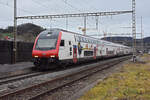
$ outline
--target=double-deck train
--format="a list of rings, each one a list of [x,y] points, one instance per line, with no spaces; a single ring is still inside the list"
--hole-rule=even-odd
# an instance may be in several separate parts
[[[132,54],[132,49],[133,48],[122,45],[110,42],[87,36],[81,34],[75,33],[60,29],[50,29],[42,32],[38,35],[35,41],[32,53],[32,57],[34,58],[34,65],[38,67],[44,67],[46,66],[51,67],[55,66],[64,65],[86,61],[99,59],[104,58],[122,56]]]

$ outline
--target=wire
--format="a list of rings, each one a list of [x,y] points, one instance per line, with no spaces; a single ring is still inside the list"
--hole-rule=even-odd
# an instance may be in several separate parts
[[[46,3],[42,3],[36,0],[32,0],[32,1],[41,7],[46,9],[46,11],[48,7],[49,8],[52,6],[47,5],[47,3],[45,4]],[[57,9],[54,11],[56,12],[56,10],[60,10],[64,9],[63,8],[59,6],[60,7],[53,7],[53,8]],[[48,0],[48,2],[49,2],[49,1]],[[58,9],[58,8],[59,8],[60,9]]]
[[[35,0],[30,0],[32,1],[41,7],[46,8],[50,6],[44,5],[41,3]]]
[[[75,10],[80,11],[78,12],[82,12],[82,11],[70,4],[65,0],[62,0],[64,3]],[[32,0],[33,2],[42,7],[49,7],[49,6],[41,4],[41,3],[35,0]],[[88,24],[88,23],[87,22],[87,24]]]
[[[65,4],[74,9],[80,12],[82,12],[82,11],[72,5],[67,2],[67,0],[62,0]]]
[[[67,0],[62,0],[65,4],[74,9],[80,12],[84,12],[81,10],[80,10],[74,6],[67,2]],[[93,26],[90,22],[90,25],[87,21],[87,25],[89,25]],[[93,17],[91,18],[95,20]]]
[[[0,1],[0,4],[3,5],[8,6],[6,7],[15,8],[13,6],[8,4],[8,2],[6,3]],[[18,10],[22,11],[27,13],[34,14],[34,13],[21,8],[18,8]]]
[[[81,1],[83,6],[82,7],[84,6],[85,8],[84,3],[85,5],[85,0],[80,0],[80,3]],[[90,11],[92,7],[93,8],[96,10],[99,10],[97,9],[93,6],[89,6],[89,5],[87,6],[91,8],[90,9]],[[89,10],[85,10],[88,11],[89,11]],[[81,3],[80,4],[81,6]],[[91,4],[91,3],[90,2],[90,4]]]
[[[50,6],[43,4],[42,4],[39,2],[35,0],[32,0],[32,1],[41,7],[46,8],[46,9],[50,7]],[[65,4],[74,9],[80,12],[82,11],[77,8],[68,3],[67,2],[66,0],[62,0]],[[58,7],[56,8],[61,8],[59,7]]]

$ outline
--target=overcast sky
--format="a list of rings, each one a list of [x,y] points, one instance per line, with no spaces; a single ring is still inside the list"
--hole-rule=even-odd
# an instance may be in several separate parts
[[[130,0],[17,0],[17,5],[18,7],[17,12],[17,16],[38,15],[58,14],[71,13],[92,12],[112,11],[131,10],[132,6],[132,1]],[[130,27],[131,25],[131,18],[132,18],[131,14],[123,14],[123,15],[101,17],[99,17],[99,30],[97,31],[88,31],[87,35],[88,34],[103,34],[103,30],[105,32],[111,32],[116,34],[119,33],[126,33],[131,32],[131,29],[127,28],[120,28],[123,27]],[[136,0],[136,16],[137,32],[141,32],[140,25],[141,21],[140,20],[141,16],[143,16],[143,27],[144,35],[146,36],[150,36],[150,31],[149,33],[150,25],[150,0]],[[13,0],[0,0],[0,28],[5,28],[10,25],[13,25]],[[20,20],[19,19],[18,24],[26,23],[30,22],[41,26],[47,28],[51,28],[49,27],[56,28],[61,28],[66,29],[66,19],[51,19],[53,20],[47,19],[48,20],[43,19],[45,20]],[[83,18],[69,18],[68,20],[69,24],[67,30],[73,31],[76,32],[82,32],[77,28],[79,27],[83,27]],[[96,24],[96,18],[94,17],[88,17],[87,24],[87,28],[95,28]]]

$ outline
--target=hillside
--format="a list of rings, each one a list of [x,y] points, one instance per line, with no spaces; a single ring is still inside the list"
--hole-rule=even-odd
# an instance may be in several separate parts
[[[128,46],[132,46],[132,37],[105,37],[107,38],[102,38],[102,40],[106,40],[112,42],[122,44]],[[147,37],[143,39],[144,49],[146,52],[150,50],[150,37]],[[141,50],[141,46],[142,42],[141,44],[141,39],[137,39],[136,41],[137,49],[140,50]]]
[[[31,23],[25,23],[27,24],[22,24],[17,27],[18,31],[17,29],[18,35],[27,34],[31,34],[35,36],[36,36],[44,29],[42,27]]]
[[[17,30],[17,36],[18,34],[17,40],[20,41],[30,42],[34,42],[35,37],[42,31],[44,30],[42,27],[31,23],[28,23],[24,24],[18,25]],[[0,39],[4,40],[8,37],[7,36],[12,40],[13,36],[13,26],[10,26],[5,29],[0,29]]]
[[[132,42],[132,37],[106,37],[105,39],[103,38],[101,39],[109,41],[115,41],[113,42],[118,41],[125,41]],[[150,43],[150,37],[146,37],[146,39],[145,37],[143,41],[146,43]],[[142,41],[139,39],[137,39],[137,41]]]

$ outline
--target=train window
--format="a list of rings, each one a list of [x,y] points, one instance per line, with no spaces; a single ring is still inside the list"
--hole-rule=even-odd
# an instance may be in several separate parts
[[[91,39],[89,39],[89,43],[91,43]]]
[[[100,54],[102,54],[102,51],[100,49]]]
[[[85,39],[86,43],[88,42],[87,38]]]
[[[93,51],[84,51],[84,56],[93,56]]]
[[[77,38],[78,37],[74,36],[75,41],[76,43]]]
[[[70,47],[70,51],[72,51],[72,47]]]
[[[75,40],[78,41],[79,41],[79,37],[77,36]]]
[[[78,41],[81,42],[81,37],[78,37]]]
[[[83,38],[83,42],[85,42],[85,38]]]
[[[71,45],[71,41],[69,41],[69,45]]]
[[[83,42],[83,37],[81,37],[81,42]]]
[[[48,32],[47,34],[52,34],[52,32]]]
[[[72,52],[70,52],[70,57],[72,54]]]
[[[60,46],[65,46],[65,41],[63,40],[61,40]]]

